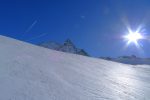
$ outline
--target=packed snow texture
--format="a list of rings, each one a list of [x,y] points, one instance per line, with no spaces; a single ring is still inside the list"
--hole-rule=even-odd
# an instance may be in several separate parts
[[[73,54],[69,54],[62,52],[52,50],[36,46],[9,38],[0,35],[0,100],[150,100],[150,66],[146,65],[137,65],[139,66],[131,65],[127,65],[105,60],[87,57]]]

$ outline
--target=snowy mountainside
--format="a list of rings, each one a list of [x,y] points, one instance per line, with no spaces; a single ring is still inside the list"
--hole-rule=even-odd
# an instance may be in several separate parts
[[[17,40],[2,36],[0,36],[0,100],[150,100],[150,66],[146,65],[137,66],[133,65],[128,65],[114,62],[105,60],[99,59],[78,55],[66,53],[48,49],[30,44],[22,42]]]
[[[82,49],[77,48],[72,42],[70,39],[68,39],[63,43],[65,44],[59,44],[54,42],[48,41],[50,42],[45,42],[38,44],[40,46],[51,49],[55,49],[54,50],[66,52],[76,54],[87,56],[89,56],[89,54]]]
[[[143,58],[137,57],[134,55],[130,55],[132,56],[121,56],[116,58],[106,57],[99,57],[106,60],[113,61],[126,64],[139,65],[150,65],[150,58]]]
[[[47,48],[57,50],[61,45],[57,43],[49,41],[44,43],[39,44],[39,46],[40,46]]]

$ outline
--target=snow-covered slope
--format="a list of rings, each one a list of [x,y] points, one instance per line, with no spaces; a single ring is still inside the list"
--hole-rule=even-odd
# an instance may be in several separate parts
[[[132,56],[122,56],[115,58],[105,57],[101,57],[101,58],[106,60],[113,61],[126,64],[137,65],[147,65],[145,64],[150,65],[150,58],[143,58],[137,57],[134,55],[130,55]]]
[[[36,46],[9,38],[0,36],[0,100],[150,100],[150,66],[144,65],[146,66],[137,66],[121,64],[109,61],[87,57],[73,54],[69,54],[48,49]]]
[[[137,65],[141,65],[145,64],[150,65],[150,59],[148,58],[132,58],[134,59],[130,58],[114,58],[113,61],[114,61],[127,64]]]
[[[82,49],[77,48],[72,42],[70,39],[68,39],[63,43],[65,44],[60,44],[53,42],[50,41],[41,43],[39,44],[38,45],[43,47],[55,50],[60,51],[66,52],[69,53],[77,54],[87,56],[89,56],[89,54]]]

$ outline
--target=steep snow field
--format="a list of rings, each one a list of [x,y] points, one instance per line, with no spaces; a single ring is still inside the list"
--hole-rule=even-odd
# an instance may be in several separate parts
[[[109,61],[87,57],[82,56],[73,54],[69,54],[57,51],[51,50],[36,46],[9,38],[0,35],[0,100],[150,100],[150,66],[146,65],[141,65],[143,66],[137,65],[138,66],[132,65],[127,65]]]

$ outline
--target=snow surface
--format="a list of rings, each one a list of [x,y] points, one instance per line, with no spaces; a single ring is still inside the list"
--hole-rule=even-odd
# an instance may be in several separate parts
[[[150,100],[150,66],[146,65],[137,65],[139,66],[131,65],[127,65],[105,60],[87,57],[79,55],[72,54],[51,50],[26,43],[13,39],[2,36],[0,36],[0,100]]]

